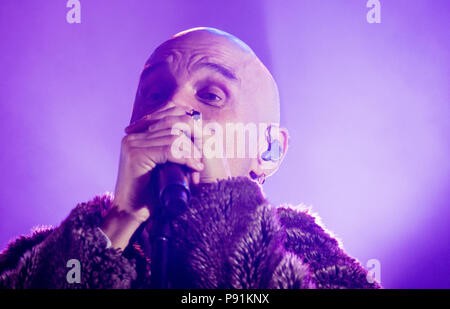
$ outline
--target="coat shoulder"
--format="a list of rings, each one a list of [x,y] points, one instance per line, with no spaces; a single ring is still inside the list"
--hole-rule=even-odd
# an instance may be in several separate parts
[[[280,222],[286,231],[285,249],[299,256],[303,262],[308,264],[312,272],[317,287],[322,288],[381,288],[378,283],[367,279],[367,272],[358,261],[345,253],[341,241],[336,238],[331,232],[326,230],[317,215],[311,213],[310,209],[300,206],[284,205],[277,207],[277,213]]]
[[[41,230],[29,236],[21,236],[15,241],[1,254],[0,267],[0,288],[69,288],[73,289],[86,288],[129,288],[136,277],[135,260],[129,260],[122,255],[122,251],[107,247],[105,238],[99,229],[103,214],[110,206],[112,199],[111,194],[104,194],[95,197],[88,202],[80,203],[72,210],[67,218],[56,228]],[[75,259],[81,264],[82,273],[80,281],[75,283],[67,279],[68,267],[68,262]]]
[[[10,242],[7,246],[0,254],[0,273],[8,269],[16,267],[19,260],[22,255],[36,245],[40,243],[53,231],[53,227],[49,226],[41,226],[33,229],[29,235],[22,235],[16,238]]]

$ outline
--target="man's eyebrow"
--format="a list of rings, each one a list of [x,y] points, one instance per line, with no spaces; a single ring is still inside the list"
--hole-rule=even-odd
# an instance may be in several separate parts
[[[210,62],[205,62],[197,64],[194,68],[194,70],[197,70],[204,67],[211,69],[221,74],[228,79],[235,81],[239,80],[238,79],[234,73],[230,70],[223,66],[219,64]]]
[[[238,81],[238,79],[234,73],[229,69],[219,64],[211,62],[203,62],[198,64],[194,67],[194,71],[195,71],[204,67],[211,69],[221,74],[226,78],[230,80],[237,81]],[[150,65],[146,65],[143,70],[141,74],[141,79],[145,76],[146,76],[155,70],[163,66],[169,64],[165,61],[161,61]]]

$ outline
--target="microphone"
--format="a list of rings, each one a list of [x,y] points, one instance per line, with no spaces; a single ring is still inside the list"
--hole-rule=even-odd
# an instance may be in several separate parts
[[[168,162],[157,166],[156,171],[156,189],[159,199],[158,212],[160,214],[153,227],[151,258],[151,288],[161,289],[165,289],[169,288],[169,279],[170,241],[172,237],[171,221],[184,212],[187,208],[190,196],[189,180],[186,167],[172,162]]]
[[[170,162],[167,162],[156,167],[158,168],[156,175],[157,190],[160,203],[162,207],[162,212],[173,218],[182,213],[187,207],[190,196],[189,180],[187,168],[182,165]],[[193,109],[185,114],[192,117],[196,121],[201,120],[201,113]]]
[[[174,218],[184,212],[187,207],[190,197],[189,178],[187,172],[186,167],[172,162],[168,162],[159,166],[157,173],[157,189],[162,214],[170,218]]]

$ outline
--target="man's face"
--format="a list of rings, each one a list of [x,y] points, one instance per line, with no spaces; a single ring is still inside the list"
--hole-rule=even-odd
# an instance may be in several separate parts
[[[158,47],[147,62],[142,74],[135,103],[131,122],[135,121],[158,110],[173,106],[182,106],[201,112],[203,125],[209,122],[216,122],[225,128],[227,123],[243,123],[278,122],[278,99],[275,87],[270,75],[253,53],[228,37],[203,30],[193,32],[171,39]],[[223,160],[218,160],[214,162],[215,167],[210,166],[208,178],[223,178],[227,176],[247,176],[250,168],[250,161],[243,159],[228,159],[226,163],[227,167],[223,167]]]

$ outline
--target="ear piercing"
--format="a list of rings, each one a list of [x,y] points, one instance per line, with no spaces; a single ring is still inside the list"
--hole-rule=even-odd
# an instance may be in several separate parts
[[[281,159],[282,151],[283,149],[279,140],[277,139],[273,139],[271,133],[272,126],[270,124],[266,130],[266,139],[268,146],[267,150],[261,154],[261,160],[266,161],[276,162]],[[266,174],[262,173],[261,175],[257,175],[254,171],[250,171],[249,175],[251,179],[256,180],[260,185],[264,184],[266,178]]]
[[[266,174],[264,173],[262,173],[262,174],[258,176],[254,171],[250,171],[249,176],[250,174],[251,179],[256,180],[260,185],[264,184],[266,178]]]

